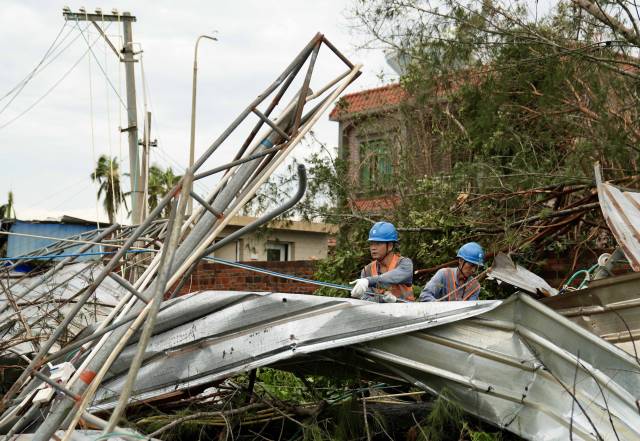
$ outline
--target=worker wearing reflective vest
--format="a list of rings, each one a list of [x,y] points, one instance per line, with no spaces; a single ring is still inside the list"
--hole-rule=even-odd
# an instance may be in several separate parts
[[[406,301],[414,301],[412,284],[413,276],[413,264],[411,259],[402,256],[394,251],[394,247],[398,240],[398,234],[394,225],[388,222],[377,222],[370,230],[368,239],[370,252],[373,261],[364,267],[361,272],[360,278],[350,283],[355,285],[351,292],[351,297],[376,302],[394,303],[400,299]]]
[[[439,299],[452,301],[461,300],[477,300],[480,290],[480,286],[475,277],[478,268],[484,265],[484,252],[481,246],[475,242],[471,242],[463,245],[459,250],[457,254],[458,262],[458,266],[454,268],[443,268],[437,271],[435,275],[427,282],[419,297],[419,302],[425,302],[434,301]]]

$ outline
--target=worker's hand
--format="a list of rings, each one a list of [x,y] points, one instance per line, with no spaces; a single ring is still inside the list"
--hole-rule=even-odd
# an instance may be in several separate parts
[[[392,294],[393,293],[386,291],[388,292],[385,292],[382,298],[383,302],[386,303],[393,303],[397,302],[397,297]]]
[[[349,283],[356,285],[352,289],[350,294],[352,298],[363,299],[367,290],[369,286],[369,282],[366,278],[361,278]]]

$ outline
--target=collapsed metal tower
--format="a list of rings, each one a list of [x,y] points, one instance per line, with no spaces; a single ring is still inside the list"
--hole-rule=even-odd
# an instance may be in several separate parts
[[[306,182],[304,167],[298,167],[299,187],[294,199],[214,245],[214,240],[226,225],[256,193],[346,87],[359,75],[360,65],[354,65],[321,34],[317,34],[282,72],[222,133],[140,225],[133,227],[110,226],[93,234],[62,242],[46,252],[54,257],[72,246],[83,245],[78,254],[85,253],[97,246],[113,252],[105,255],[104,264],[84,264],[67,278],[63,273],[77,257],[71,254],[34,280],[6,278],[9,283],[2,288],[8,300],[2,307],[3,329],[10,329],[12,337],[1,342],[0,354],[30,356],[28,364],[0,401],[1,410],[0,425],[10,436],[31,425],[41,413],[47,415],[35,431],[34,440],[48,440],[61,426],[67,430],[62,440],[68,440],[81,417],[103,428],[105,433],[112,432],[126,407],[162,302],[171,289],[181,284],[201,259],[230,241],[262,225],[289,208],[303,196]],[[140,331],[136,353],[130,365],[125,386],[108,422],[102,421],[86,411],[107,372],[135,332]],[[93,333],[70,346],[64,344],[66,335],[84,310],[97,304],[100,292],[107,284],[122,292],[118,302],[100,316],[97,312],[94,316],[99,322]],[[208,170],[201,170],[208,159],[251,114],[259,118],[231,162]],[[318,55],[324,45],[347,69],[313,91],[310,87]],[[51,303],[60,287],[66,292],[65,311],[51,322],[51,310],[36,319],[37,310],[24,311],[20,305],[26,301],[44,304]],[[46,362],[75,350],[70,361],[78,367],[66,382],[59,384],[49,378],[50,373]],[[32,403],[26,411],[20,407],[44,381],[61,393],[64,399]],[[225,172],[208,196],[203,198],[190,190],[192,182],[220,172]],[[74,289],[64,284],[79,273],[87,274],[86,283]],[[296,80],[302,83],[287,104],[280,103]],[[186,219],[187,202],[192,199],[198,208]],[[5,269],[7,275],[30,256],[26,256]],[[159,216],[167,206],[172,211],[167,221],[160,220]],[[39,328],[37,336],[33,333],[35,322],[49,324]],[[54,280],[54,288],[46,285]]]

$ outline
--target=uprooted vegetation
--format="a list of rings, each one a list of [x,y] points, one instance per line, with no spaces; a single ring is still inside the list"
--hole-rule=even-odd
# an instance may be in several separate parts
[[[240,376],[222,383],[189,400],[164,406],[141,406],[127,418],[140,431],[165,440],[199,439],[274,440],[368,440],[454,441],[462,440],[477,441],[520,440],[516,436],[487,425],[466,413],[446,398],[446,392],[436,398],[420,390],[401,384],[392,385],[378,382],[368,382],[354,378],[338,380],[320,376],[301,376],[271,368],[260,368],[256,376],[253,390],[249,391],[252,374]]]

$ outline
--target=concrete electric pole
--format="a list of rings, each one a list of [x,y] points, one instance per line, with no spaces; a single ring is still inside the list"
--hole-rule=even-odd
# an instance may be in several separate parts
[[[132,224],[140,224],[143,219],[143,190],[140,175],[140,159],[138,143],[137,109],[134,65],[136,61],[134,55],[131,23],[136,21],[136,17],[127,12],[118,13],[115,9],[112,14],[104,14],[98,10],[94,13],[89,13],[81,9],[76,13],[67,8],[63,8],[63,15],[66,20],[75,22],[88,21],[92,23],[114,52],[120,61],[124,63],[125,69],[128,126],[120,131],[128,132],[129,156],[130,165],[129,169],[131,186]],[[122,23],[124,44],[119,52],[97,23],[106,21]]]

